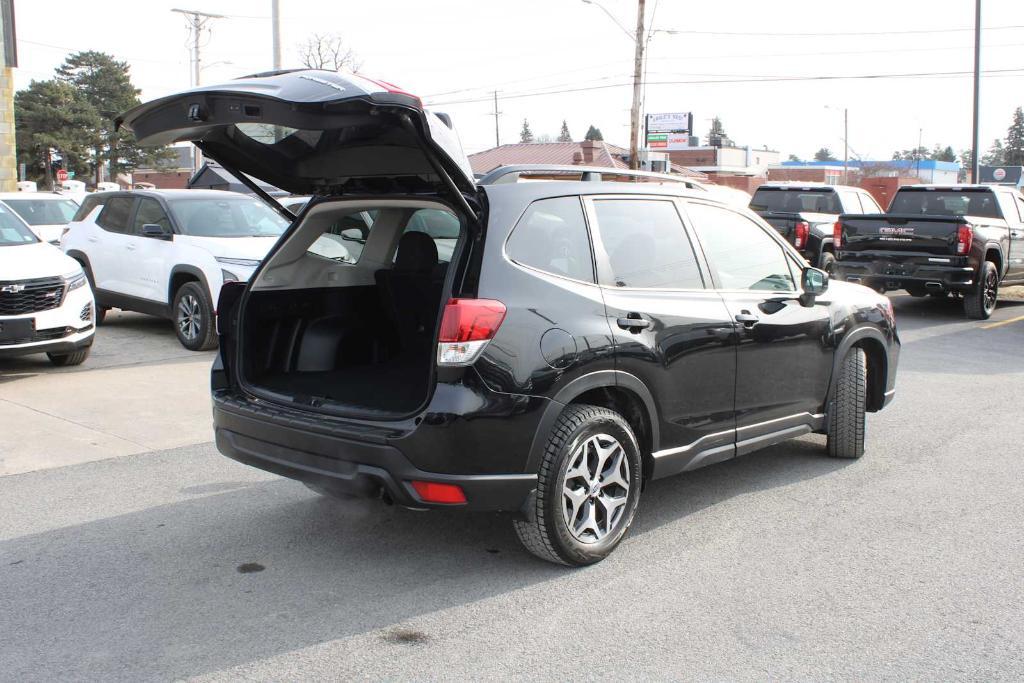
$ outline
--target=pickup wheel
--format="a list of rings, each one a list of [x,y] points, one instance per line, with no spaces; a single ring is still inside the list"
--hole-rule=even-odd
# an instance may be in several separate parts
[[[183,284],[175,294],[172,310],[175,331],[180,343],[189,350],[198,351],[210,350],[218,346],[212,305],[205,289],[199,282],[191,281]]]
[[[639,448],[631,427],[620,414],[602,407],[580,404],[567,406],[558,419],[548,440],[538,476],[538,484],[532,509],[527,512],[527,518],[513,521],[516,533],[527,550],[544,560],[572,566],[589,565],[602,560],[614,550],[630,527],[638,506],[642,476]]]
[[[867,387],[865,351],[855,347],[848,352],[839,369],[832,403],[828,413],[827,446],[830,457],[850,459],[860,458],[864,451],[866,396]]]
[[[824,250],[820,256],[818,268],[825,271],[831,275],[833,274],[836,261],[835,254]]]
[[[998,294],[999,276],[995,264],[990,261],[985,261],[979,270],[978,284],[974,290],[964,293],[964,310],[969,319],[983,320],[990,318],[996,307]]]

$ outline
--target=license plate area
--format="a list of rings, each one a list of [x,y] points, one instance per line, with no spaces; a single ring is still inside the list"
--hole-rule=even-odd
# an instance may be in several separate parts
[[[0,320],[0,342],[5,342],[10,343],[18,341],[28,341],[33,337],[35,330],[35,318],[24,318],[22,319],[14,319]]]

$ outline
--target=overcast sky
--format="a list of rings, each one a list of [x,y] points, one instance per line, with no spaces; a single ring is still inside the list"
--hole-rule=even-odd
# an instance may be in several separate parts
[[[687,33],[655,33],[649,43],[646,106],[648,112],[693,111],[696,131],[703,139],[712,116],[720,116],[730,137],[738,144],[775,149],[807,158],[823,145],[842,155],[842,108],[849,108],[851,156],[888,159],[894,150],[915,147],[920,129],[924,145],[947,144],[959,150],[970,146],[972,81],[968,75],[844,80],[779,80],[756,83],[696,83],[692,81],[776,79],[972,71],[973,36],[972,29],[974,2],[967,0],[762,1],[758,0],[646,0],[654,29]],[[556,135],[565,118],[575,139],[581,139],[590,123],[600,127],[606,140],[627,146],[634,42],[599,8],[579,0],[281,0],[284,67],[298,66],[298,46],[313,32],[342,34],[362,60],[362,73],[398,84],[452,115],[468,153],[493,146],[495,138],[491,92],[498,89],[501,142],[518,142],[522,120],[527,117],[535,134]],[[20,67],[16,72],[17,87],[48,77],[70,51],[92,49],[108,52],[130,63],[134,82],[147,100],[189,87],[190,70],[185,19],[169,9],[179,7],[223,14],[203,41],[204,84],[271,68],[270,0],[150,0],[133,3],[16,1]],[[982,70],[1013,70],[990,74],[982,79],[982,150],[1005,135],[1014,108],[1024,103],[1024,1],[984,0]],[[624,26],[636,26],[636,0],[600,0]]]

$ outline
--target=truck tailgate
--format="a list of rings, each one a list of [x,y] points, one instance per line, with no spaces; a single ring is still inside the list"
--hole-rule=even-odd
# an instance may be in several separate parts
[[[944,255],[955,255],[959,227],[969,222],[966,217],[944,216],[900,215],[889,214],[885,215],[840,215],[842,227],[842,252],[877,251],[900,251]]]

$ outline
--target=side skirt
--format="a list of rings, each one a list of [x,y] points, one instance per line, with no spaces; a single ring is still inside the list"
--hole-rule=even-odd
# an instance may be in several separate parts
[[[96,288],[93,293],[97,306],[108,308],[116,308],[133,311],[168,319],[172,318],[170,304],[122,294]]]

